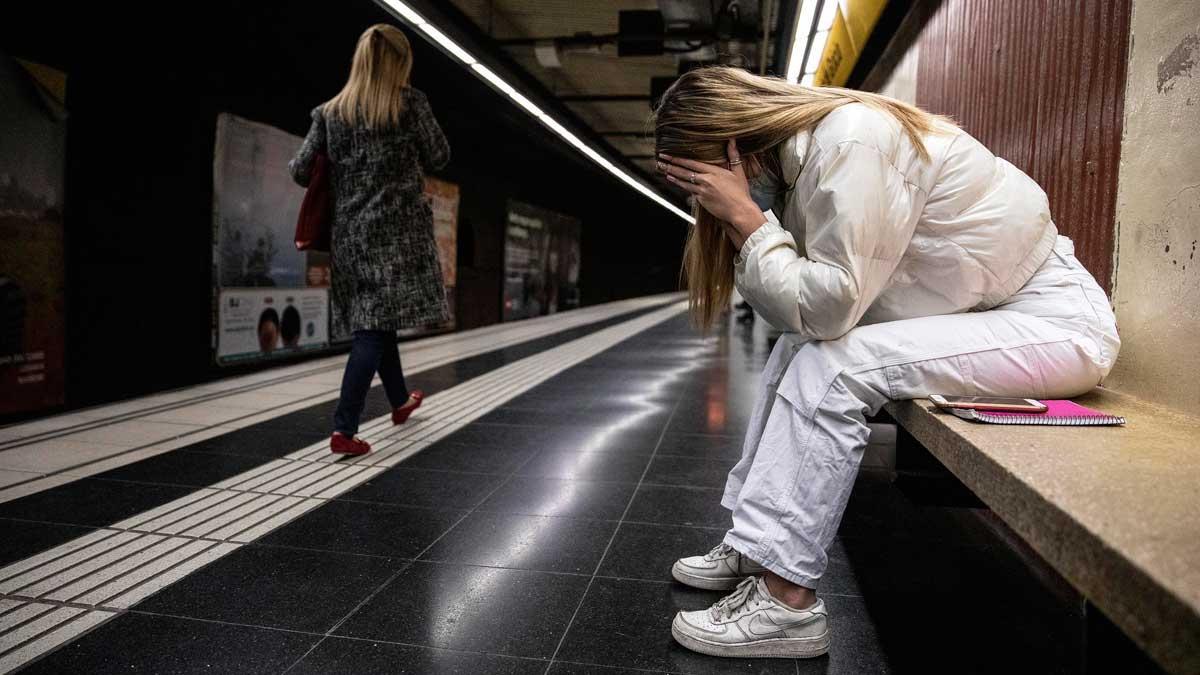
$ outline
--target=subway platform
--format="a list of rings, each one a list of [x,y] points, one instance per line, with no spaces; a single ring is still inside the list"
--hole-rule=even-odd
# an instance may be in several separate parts
[[[0,430],[0,672],[55,673],[550,673],[555,675],[654,672],[703,673],[1071,672],[1082,650],[1077,607],[992,526],[981,508],[923,503],[902,489],[888,466],[864,466],[831,554],[831,566],[818,591],[830,608],[834,639],[829,655],[811,660],[724,660],[691,653],[673,643],[668,625],[677,610],[706,607],[721,596],[674,583],[669,570],[675,558],[704,552],[720,541],[729,519],[718,502],[725,476],[739,455],[757,376],[770,351],[765,329],[729,323],[709,337],[690,328],[679,296],[657,296],[404,344],[410,383],[430,394],[426,405],[403,427],[391,427],[380,387],[372,391],[364,433],[376,450],[361,458],[335,460],[325,448],[344,355]]]

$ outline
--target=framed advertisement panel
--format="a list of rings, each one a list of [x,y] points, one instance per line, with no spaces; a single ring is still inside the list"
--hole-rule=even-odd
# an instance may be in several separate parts
[[[502,319],[507,321],[544,315],[580,306],[578,282],[581,256],[580,247],[581,225],[579,219],[509,199],[506,226]]]
[[[65,74],[43,66],[17,61],[0,53],[0,159],[0,374],[0,415],[44,410],[65,403],[65,287],[63,206],[66,137]]]

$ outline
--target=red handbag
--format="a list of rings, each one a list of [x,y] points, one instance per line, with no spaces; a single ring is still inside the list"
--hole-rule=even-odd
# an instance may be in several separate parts
[[[309,183],[299,211],[295,234],[295,243],[297,250],[330,251],[333,213],[333,200],[330,161],[326,153],[317,150],[314,157]]]

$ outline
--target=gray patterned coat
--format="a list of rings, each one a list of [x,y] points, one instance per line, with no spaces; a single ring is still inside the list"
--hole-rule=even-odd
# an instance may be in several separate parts
[[[334,326],[342,335],[354,330],[396,330],[444,323],[450,316],[433,232],[432,211],[423,193],[423,172],[441,168],[449,161],[449,147],[423,93],[410,87],[405,90],[406,108],[399,127],[375,131],[324,113],[320,106],[312,110],[312,126],[289,168],[296,183],[307,187],[315,153],[323,149],[331,161],[335,211],[332,233],[332,301]]]

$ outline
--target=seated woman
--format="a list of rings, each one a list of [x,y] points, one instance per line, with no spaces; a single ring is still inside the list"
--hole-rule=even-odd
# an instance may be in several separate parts
[[[686,245],[684,265],[694,319],[710,328],[728,306],[733,285],[765,320],[784,331],[764,371],[740,462],[731,470],[721,504],[732,512],[732,527],[713,551],[676,562],[673,577],[699,589],[737,589],[710,609],[679,612],[672,625],[673,636],[687,648],[718,656],[807,657],[826,653],[830,639],[826,608],[815,592],[828,563],[826,551],[838,529],[869,436],[865,419],[888,401],[940,394],[1061,398],[1082,394],[1098,384],[1112,367],[1120,345],[1107,295],[1073,254],[1073,242],[1057,233],[1044,192],[1033,180],[947,120],[884,96],[832,88],[809,88],[724,67],[691,71],[666,92],[655,115],[659,169],[694,197],[696,221]],[[782,227],[764,222],[768,208],[780,216]]]

